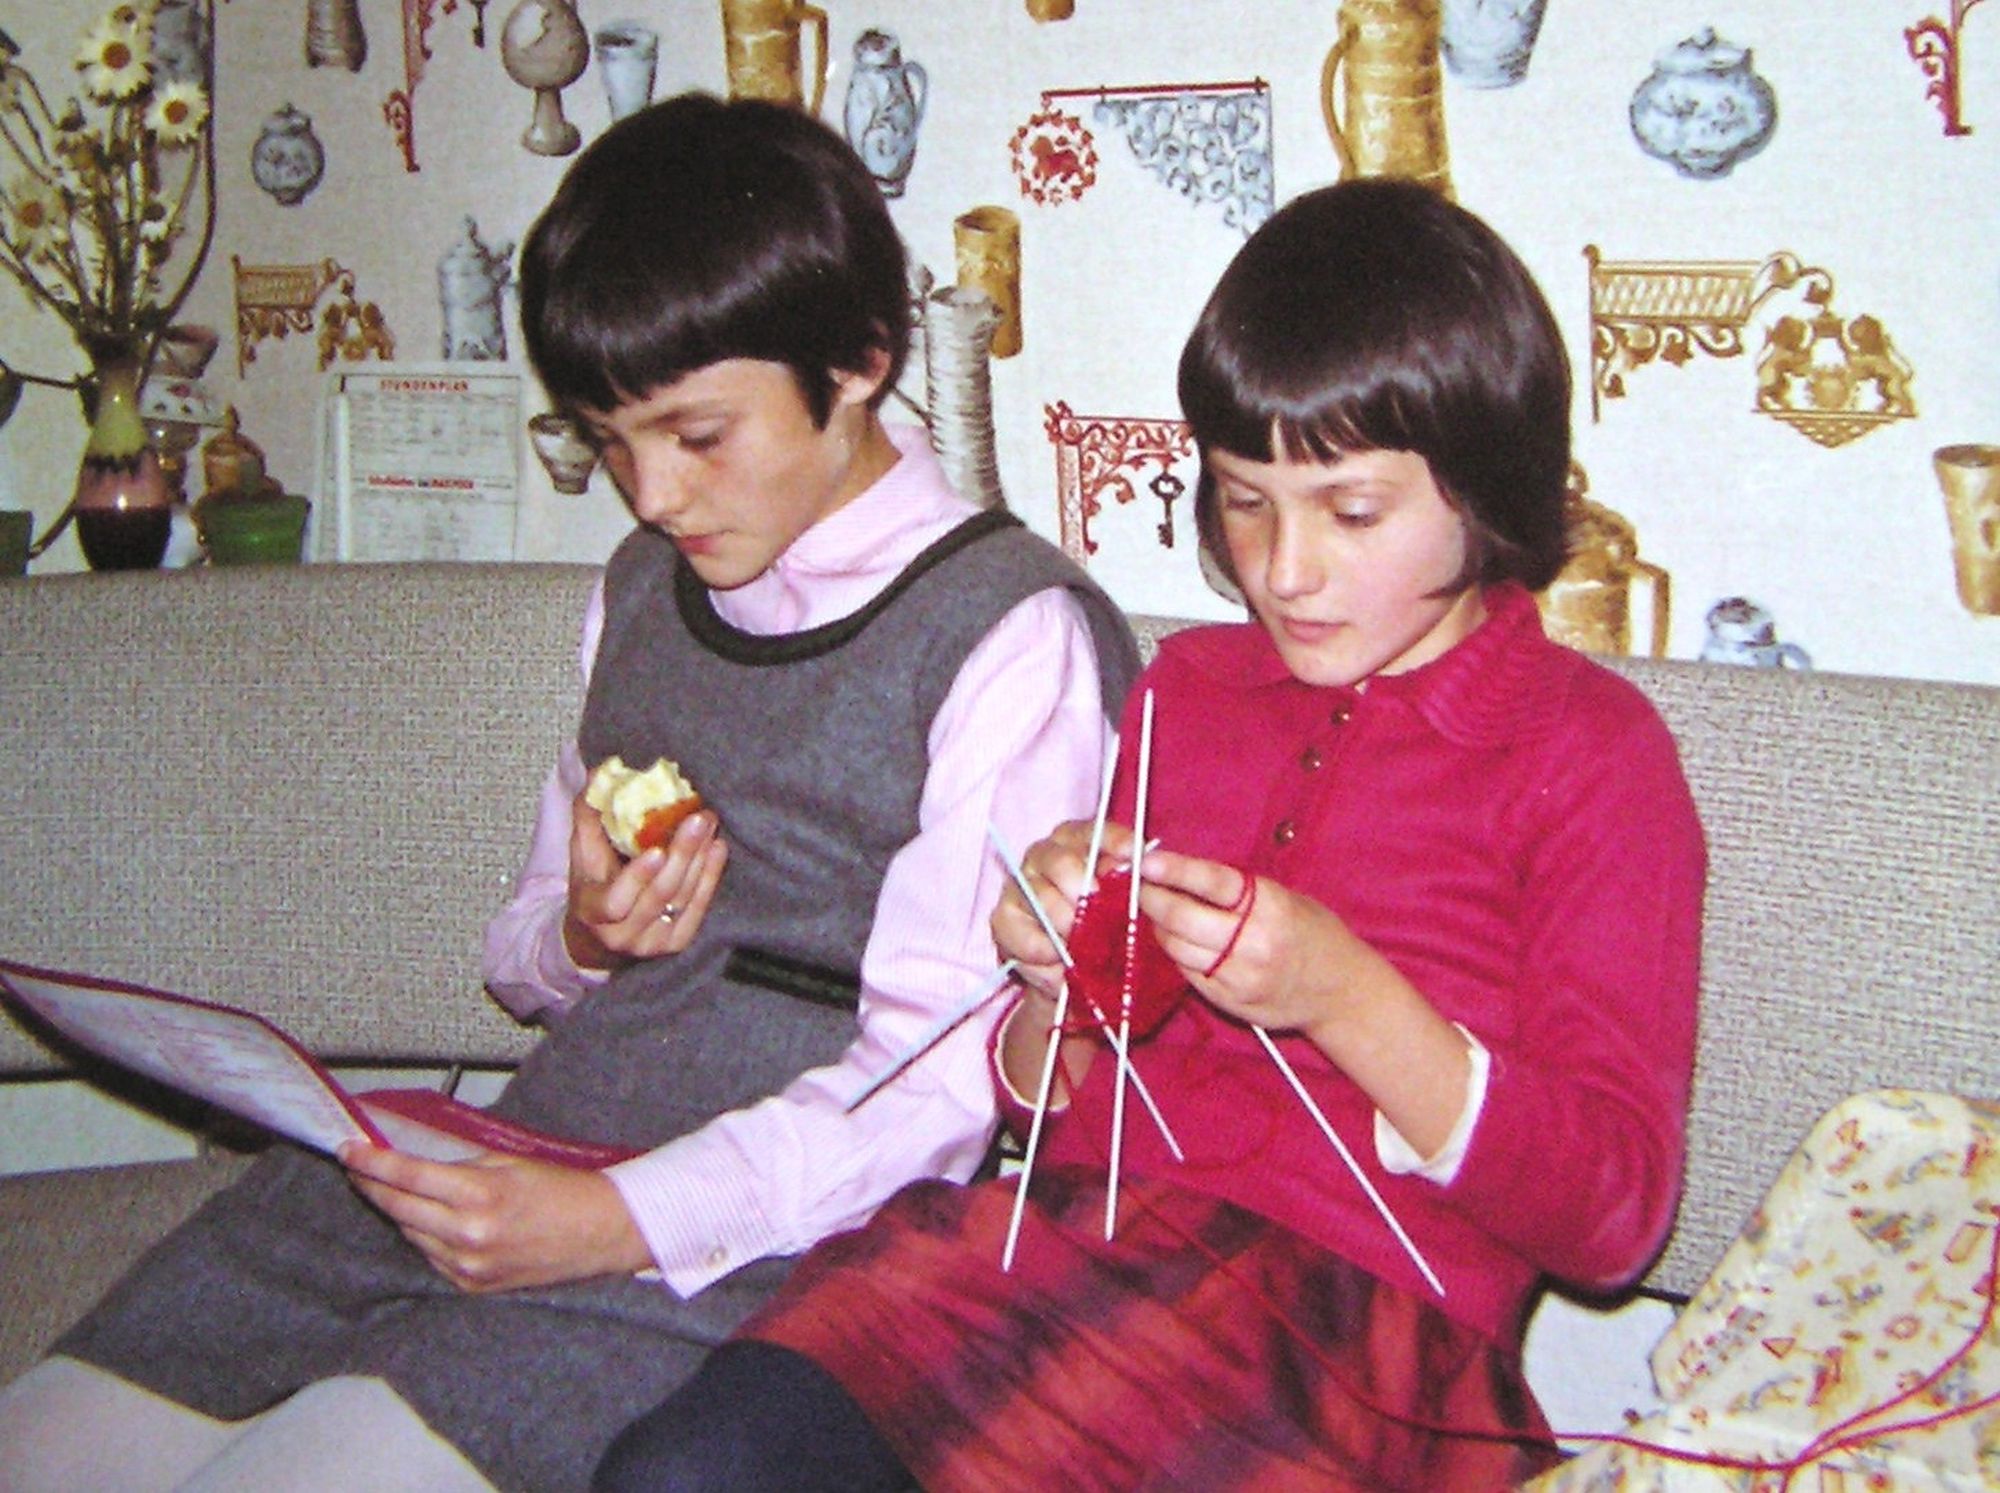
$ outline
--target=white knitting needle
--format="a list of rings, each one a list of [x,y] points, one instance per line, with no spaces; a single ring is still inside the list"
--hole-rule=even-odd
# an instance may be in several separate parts
[[[981,984],[970,997],[940,1019],[886,1068],[872,1079],[845,1104],[844,1111],[850,1113],[920,1058],[981,1006],[993,998],[1008,981],[1016,968],[1015,961],[1009,960],[1002,963],[992,976]]]
[[[1132,996],[1139,901],[1149,789],[1150,754],[1154,714],[1154,694],[1149,688],[1143,696],[1133,839],[1141,851],[1134,855],[1130,877],[1118,1047],[1118,1065],[1115,1084],[1104,1236],[1108,1243],[1114,1236],[1121,1169],[1126,1085],[1133,1072],[1129,1058]]]
[[[989,823],[989,837],[1014,882],[1053,945],[1066,969],[1074,969],[1074,960],[1061,936],[1055,929],[1045,908],[1026,880],[1023,870],[997,829]],[[1153,1119],[1175,1160],[1184,1160],[1184,1152],[1135,1067],[1132,1071],[1133,1087]],[[1089,1013],[1102,1034],[1114,1049],[1122,1051],[1124,1045],[1104,1012],[1086,997]]]
[[[1009,1273],[1018,1241],[1027,1195],[1052,1090],[1053,1078],[1067,1018],[1069,990],[1067,978],[1058,991],[1052,1024],[1048,1033],[1035,1102],[1001,1261],[1003,1273]],[[1115,733],[1107,745],[1099,797],[1085,864],[1095,888],[1097,856],[1101,843],[1116,767],[1117,739]],[[1029,899],[1046,931],[1050,923],[1036,899]],[[1063,947],[1060,939],[1055,940],[1059,950]]]
[[[1343,1161],[1374,1207],[1421,1273],[1441,1298],[1446,1295],[1443,1285],[1378,1191],[1367,1177],[1264,1027],[1253,1025],[1253,1030],[1265,1050]]]

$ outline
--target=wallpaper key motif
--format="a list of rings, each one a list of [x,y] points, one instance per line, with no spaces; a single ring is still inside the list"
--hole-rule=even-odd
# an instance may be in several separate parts
[[[1060,546],[1072,559],[1084,564],[1100,547],[1091,532],[1091,521],[1103,512],[1106,497],[1121,506],[1135,502],[1143,489],[1162,504],[1162,518],[1155,531],[1161,548],[1174,547],[1173,504],[1190,489],[1192,478],[1175,468],[1193,464],[1195,451],[1191,430],[1183,420],[1138,417],[1078,415],[1063,401],[1045,406],[1045,431],[1056,452]]]
[[[428,38],[437,13],[451,13],[457,9],[457,0],[401,0],[404,79],[403,87],[390,91],[380,108],[403,158],[405,172],[414,173],[421,169],[416,157],[415,120],[416,91],[433,52]],[[474,37],[475,44],[484,47],[484,0],[473,0],[476,13]]]

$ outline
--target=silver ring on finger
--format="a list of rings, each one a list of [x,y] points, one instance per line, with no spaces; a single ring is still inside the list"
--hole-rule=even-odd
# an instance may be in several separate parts
[[[675,921],[679,913],[679,909],[673,903],[668,903],[663,909],[659,916],[659,922],[669,925]]]

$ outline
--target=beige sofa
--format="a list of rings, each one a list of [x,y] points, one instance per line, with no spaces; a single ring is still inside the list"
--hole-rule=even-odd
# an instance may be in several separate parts
[[[577,711],[576,624],[594,572],[577,566],[327,566],[0,581],[0,781],[12,782],[0,865],[0,957],[89,971],[247,1005],[274,1018],[331,1061],[504,1066],[531,1040],[479,990],[477,942],[524,849],[534,793]],[[1649,1287],[1683,1295],[1696,1287],[1815,1117],[1844,1094],[1890,1084],[2000,1097],[2000,690],[1687,664],[1619,661],[1656,700],[1679,739],[1712,844],[1703,1029],[1686,1205]],[[12,1375],[133,1256],[241,1162],[222,1155],[192,1161],[26,1175],[0,1181],[0,1380]],[[18,1023],[0,1017],[0,1081],[27,1082],[67,1072],[66,1062]]]

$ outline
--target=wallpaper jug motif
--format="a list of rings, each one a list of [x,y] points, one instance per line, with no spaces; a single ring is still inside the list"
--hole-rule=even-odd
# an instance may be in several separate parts
[[[721,0],[729,94],[733,98],[763,98],[804,108],[817,116],[823,100],[828,68],[828,18],[824,9],[795,0]],[[810,75],[804,69],[801,39],[805,30],[812,31],[817,65]]]
[[[1664,569],[1638,558],[1638,539],[1633,525],[1621,515],[1584,497],[1581,474],[1574,474],[1566,505],[1571,557],[1554,582],[1540,596],[1546,630],[1552,639],[1583,651],[1619,656],[1629,654],[1636,634],[1634,607],[1640,589],[1645,591],[1647,652],[1653,657],[1666,657],[1671,603],[1670,578]]]
[[[1344,178],[1388,176],[1410,178],[1452,197],[1440,58],[1441,18],[1438,0],[1342,0],[1338,38],[1324,61],[1321,82],[1323,114]]]
[[[479,238],[475,219],[465,217],[460,234],[436,264],[442,323],[441,356],[446,360],[505,360],[507,350],[500,300],[511,277],[512,242],[489,249]]]
[[[854,62],[843,111],[846,136],[887,197],[901,197],[912,166],[928,98],[928,75],[920,63],[902,58],[899,42],[893,34],[873,29],[864,32],[854,43]]]

